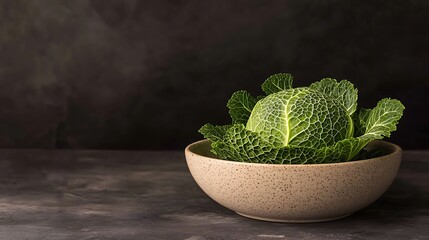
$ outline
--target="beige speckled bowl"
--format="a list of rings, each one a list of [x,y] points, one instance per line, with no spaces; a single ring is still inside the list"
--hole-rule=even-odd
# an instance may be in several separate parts
[[[391,184],[397,173],[400,164],[402,153],[401,148],[396,145],[383,141],[374,141],[367,147],[381,149],[390,153],[385,156],[364,160],[341,163],[298,165],[288,165],[245,163],[217,159],[210,151],[210,143],[206,139],[189,145],[185,150],[186,160],[191,173],[197,183],[207,195],[223,206],[234,211],[243,216],[261,220],[280,222],[315,222],[333,220],[347,216],[367,206],[379,198]]]

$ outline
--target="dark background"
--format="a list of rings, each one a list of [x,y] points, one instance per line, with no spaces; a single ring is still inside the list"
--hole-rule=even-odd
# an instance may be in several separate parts
[[[406,107],[405,114],[391,140],[406,149],[429,148],[429,66],[429,0],[356,1],[311,1],[307,0],[271,1],[212,1],[190,0],[161,1],[53,0],[30,1],[22,0],[0,0],[0,148],[103,148],[126,149],[179,149],[201,137],[196,131],[206,122],[225,124],[230,120],[225,105],[233,91],[246,88],[255,95],[260,94],[260,85],[269,75],[279,72],[289,72],[295,76],[295,86],[303,86],[325,77],[350,80],[359,88],[359,104],[372,108],[380,98],[389,97],[400,99]]]

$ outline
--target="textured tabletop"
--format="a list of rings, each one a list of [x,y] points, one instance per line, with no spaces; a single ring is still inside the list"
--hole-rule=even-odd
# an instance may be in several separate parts
[[[388,191],[375,203],[363,210],[343,219],[329,222],[305,224],[286,224],[266,222],[244,218],[217,204],[202,192],[193,180],[187,168],[183,152],[173,151],[169,152],[93,151],[4,150],[0,150],[0,240],[36,239],[45,240],[78,239],[141,239],[145,240],[158,239],[204,240],[215,239],[288,239],[429,239],[429,151],[405,151],[403,160],[398,176]]]

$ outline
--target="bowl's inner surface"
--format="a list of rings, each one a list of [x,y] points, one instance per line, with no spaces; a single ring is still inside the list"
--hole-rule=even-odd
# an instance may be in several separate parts
[[[396,145],[388,142],[379,140],[376,140],[371,142],[363,149],[370,151],[377,150],[381,150],[386,155],[391,154],[400,149],[399,146]]]
[[[189,151],[195,154],[196,154],[207,157],[214,158],[220,158],[210,151],[211,149],[211,142],[208,140],[201,140],[190,145],[189,147]]]
[[[384,141],[380,140],[376,140],[371,142],[364,148],[367,151],[376,151],[376,150],[381,152],[383,157],[384,156],[389,155],[400,150],[401,150],[400,147],[394,144]],[[208,140],[203,140],[196,142],[188,146],[188,150],[193,153],[199,155],[206,157],[220,159],[219,157],[218,157],[210,151],[211,149],[211,142]]]

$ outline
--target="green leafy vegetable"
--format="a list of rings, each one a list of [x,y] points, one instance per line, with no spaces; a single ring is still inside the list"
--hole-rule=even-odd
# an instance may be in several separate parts
[[[291,74],[285,73],[280,73],[271,76],[261,85],[262,89],[267,95],[278,92],[284,90],[291,89],[292,87],[293,77]]]
[[[345,80],[338,81],[330,78],[325,78],[306,87],[292,88],[293,77],[289,74],[280,73],[269,77],[262,85],[262,89],[268,96],[255,98],[245,91],[239,91],[233,94],[227,105],[232,121],[232,125],[216,126],[207,123],[198,131],[212,142],[212,152],[223,159],[245,162],[282,164],[308,164],[350,161],[360,157],[370,156],[375,154],[361,150],[372,140],[389,137],[391,132],[396,130],[396,126],[403,113],[404,107],[399,100],[386,98],[381,100],[374,109],[357,109],[358,90],[349,81]]]
[[[230,110],[229,112],[233,123],[241,123],[245,124],[247,121],[257,101],[257,99],[252,96],[246,91],[242,90],[243,91],[238,91],[234,93],[230,99],[227,104],[227,106]]]

